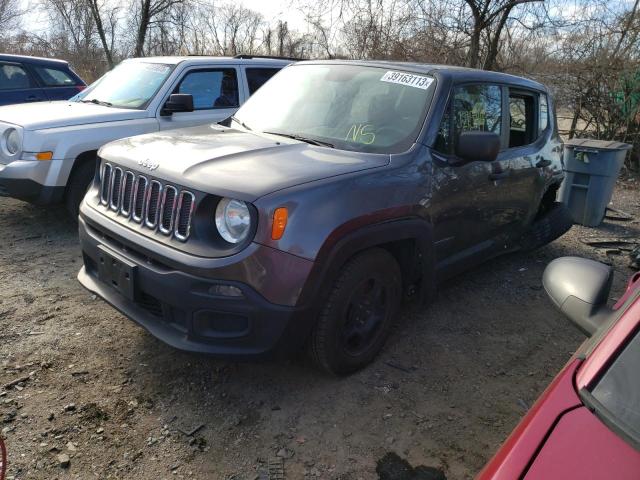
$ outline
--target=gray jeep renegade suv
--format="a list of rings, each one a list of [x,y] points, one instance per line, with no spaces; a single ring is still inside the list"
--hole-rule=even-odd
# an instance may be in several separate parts
[[[562,235],[572,224],[554,197],[562,179],[561,150],[551,100],[543,84],[505,74],[433,65],[375,62],[319,61],[288,66],[267,83],[226,123],[143,135],[110,143],[99,151],[100,169],[80,208],[80,234],[84,258],[79,281],[161,340],[179,349],[232,357],[259,357],[276,352],[292,352],[306,345],[318,366],[335,373],[348,373],[367,365],[382,348],[404,297],[415,295],[428,300],[438,282],[504,252],[538,247]]]

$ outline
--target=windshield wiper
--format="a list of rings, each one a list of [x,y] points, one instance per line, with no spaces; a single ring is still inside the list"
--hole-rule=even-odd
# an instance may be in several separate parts
[[[82,100],[79,102],[84,103],[90,103],[94,104],[99,105],[110,107],[113,105],[112,103],[95,99],[90,99],[92,100]]]
[[[242,126],[242,127],[250,131],[252,131],[252,129],[245,123],[234,116],[232,116],[229,118]]]
[[[292,134],[280,132],[272,132],[266,131],[262,133],[281,136],[308,143],[314,145],[321,146],[325,146],[331,148],[335,148],[335,145],[329,142],[313,138],[311,138],[296,134]]]

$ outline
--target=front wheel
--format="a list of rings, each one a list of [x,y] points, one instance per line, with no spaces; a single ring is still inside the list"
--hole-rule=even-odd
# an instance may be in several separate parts
[[[336,374],[347,374],[358,370],[370,363],[381,350],[389,334],[401,302],[402,281],[400,268],[392,255],[383,249],[375,248],[356,255],[343,267],[320,314],[310,338],[310,353],[315,364],[324,370]]]
[[[68,182],[65,199],[65,202],[67,210],[73,219],[77,221],[80,205],[95,175],[95,162],[91,161],[85,161],[74,170],[71,175]]]

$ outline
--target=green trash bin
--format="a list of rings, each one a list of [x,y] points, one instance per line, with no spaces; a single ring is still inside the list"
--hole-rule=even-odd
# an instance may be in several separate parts
[[[631,145],[619,142],[584,139],[572,139],[564,144],[564,160],[565,178],[560,188],[558,200],[566,205],[571,213],[574,222],[586,226],[597,226],[602,222],[608,204],[611,198],[617,177],[624,162],[625,156]]]

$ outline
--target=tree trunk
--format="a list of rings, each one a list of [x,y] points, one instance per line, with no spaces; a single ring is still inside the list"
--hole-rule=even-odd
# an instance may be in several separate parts
[[[474,24],[474,28],[470,40],[470,46],[467,58],[467,66],[473,68],[477,68],[479,64],[480,59],[479,58],[480,44],[481,30],[477,24]]]
[[[484,62],[483,69],[486,70],[490,70],[494,69],[499,49],[499,43],[501,35],[507,20],[513,7],[513,4],[503,10],[498,24],[489,44],[487,55]]]
[[[150,6],[151,0],[142,0],[141,5],[141,9],[139,22],[135,50],[135,56],[140,57],[144,55],[144,45],[146,38],[147,33],[150,20]]]
[[[570,139],[574,138],[576,132],[577,126],[578,121],[581,113],[581,108],[580,101],[579,99],[578,103],[575,108],[574,113],[571,124],[570,129],[568,134],[568,138]]]
[[[107,41],[103,23],[101,17],[99,8],[96,0],[88,0],[89,6],[97,28],[100,39],[105,55],[108,65],[109,69],[112,69],[114,65],[112,54]]]

